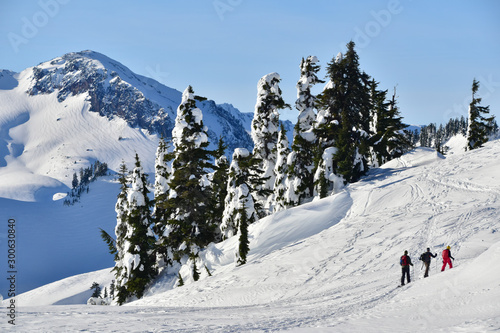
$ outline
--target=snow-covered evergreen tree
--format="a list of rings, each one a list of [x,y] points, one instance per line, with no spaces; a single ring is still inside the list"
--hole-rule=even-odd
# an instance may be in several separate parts
[[[251,192],[251,174],[252,167],[255,163],[252,158],[248,150],[244,148],[236,148],[233,154],[231,163],[229,169],[227,188],[227,194],[225,200],[225,207],[222,220],[221,229],[223,239],[229,238],[237,234],[240,227],[240,221],[245,218],[249,225],[258,219],[254,204],[254,199]],[[246,216],[241,215],[244,208]]]
[[[377,167],[390,160],[398,157],[411,148],[411,143],[407,138],[403,131],[407,126],[402,123],[402,119],[399,115],[399,111],[396,102],[395,91],[390,101],[386,100],[387,91],[381,91],[377,89],[378,83],[374,80],[371,81],[370,96],[371,105],[370,110],[371,114],[370,119],[370,152],[371,150],[370,163],[370,167]]]
[[[333,173],[337,174],[337,166],[331,154],[324,154],[324,150],[336,151],[329,149],[336,146],[336,142],[340,126],[341,119],[339,103],[340,95],[340,90],[335,88],[343,74],[340,70],[343,59],[343,54],[339,52],[329,65],[329,80],[323,89],[322,93],[317,96],[317,104],[318,110],[313,130],[316,137],[317,146],[314,158],[314,176],[313,181],[314,187],[313,196],[322,198],[328,195],[333,189],[334,184],[331,184],[329,178],[326,173],[326,165],[331,165]],[[323,157],[327,157],[327,161],[323,161]]]
[[[265,181],[251,190],[254,191],[255,198],[259,201],[257,206],[259,216],[262,217],[270,213],[268,203],[268,197],[273,191],[273,187],[275,180],[274,168],[276,163],[276,146],[278,138],[279,126],[279,110],[289,107],[284,101],[281,95],[281,90],[279,87],[280,77],[278,73],[271,73],[262,77],[259,81],[257,99],[254,116],[252,123],[251,135],[254,143],[253,156],[260,161],[259,170],[259,177]]]
[[[216,237],[215,241],[219,241],[222,240],[222,235],[220,228],[225,206],[225,199],[227,195],[227,187],[229,166],[229,162],[225,154],[227,147],[224,142],[223,138],[219,138],[218,147],[214,152],[215,164],[215,170],[210,174],[211,192],[211,198],[209,206],[208,218],[211,222],[210,223],[216,226]]]
[[[174,148],[174,158],[172,164],[172,176],[169,184],[170,192],[165,208],[170,210],[171,214],[167,222],[167,227],[163,236],[168,238],[168,245],[172,252],[173,259],[179,261],[184,257],[189,258],[198,254],[199,249],[214,241],[216,236],[216,228],[207,217],[207,208],[210,201],[210,183],[208,177],[208,170],[213,168],[210,159],[211,153],[207,148],[209,144],[208,140],[207,129],[203,124],[202,113],[196,106],[193,89],[190,85],[183,93],[182,101],[178,108],[175,126],[172,132],[172,140]]]
[[[168,182],[171,175],[171,169],[169,163],[171,161],[171,157],[168,151],[168,145],[163,138],[161,138],[156,152],[155,165],[155,176],[154,193],[154,197],[157,198],[168,193],[169,187]],[[155,205],[155,212],[157,207]]]
[[[279,134],[278,138],[277,151],[277,159],[275,167],[274,172],[276,176],[275,180],[272,207],[274,212],[276,212],[287,208],[289,204],[287,200],[286,195],[288,180],[288,171],[289,167],[287,161],[288,156],[290,153],[289,143],[286,134],[286,130],[282,124]]]
[[[317,119],[317,126],[315,130],[321,149],[332,147],[336,148],[332,163],[334,173],[342,177],[345,182],[355,182],[368,171],[370,126],[370,109],[369,76],[360,70],[358,56],[354,49],[355,44],[351,41],[347,46],[347,51],[345,55],[339,54],[329,65],[327,69],[329,82],[318,98],[319,108]],[[320,178],[316,178],[316,186],[320,185]],[[329,164],[324,161],[319,161],[318,164]],[[337,185],[330,185],[330,187],[337,187]]]
[[[127,231],[124,242],[124,255],[122,259],[122,266],[124,270],[124,279],[120,279],[118,302],[120,305],[129,298],[133,296],[141,298],[147,286],[157,274],[155,267],[155,260],[153,254],[155,240],[154,235],[151,229],[152,225],[151,211],[152,205],[148,196],[149,191],[147,187],[148,183],[147,176],[143,171],[138,155],[136,153],[136,160],[135,167],[131,176],[131,184],[127,194],[128,214],[126,222]]]
[[[167,222],[170,216],[170,211],[166,209],[166,204],[169,194],[169,181],[172,173],[170,165],[173,155],[173,154],[168,151],[168,145],[163,138],[161,138],[156,153],[155,163],[154,206],[153,214],[154,218],[154,225],[153,229],[158,237],[156,245],[156,255],[157,267],[161,269],[171,262],[171,258],[168,257],[168,243],[164,236],[165,231],[167,227]]]
[[[312,197],[314,186],[314,158],[317,153],[317,147],[316,136],[313,130],[316,119],[315,105],[316,98],[311,91],[312,86],[318,83],[325,82],[316,77],[319,70],[318,59],[314,56],[310,56],[302,60],[300,66],[301,76],[297,84],[297,96],[296,107],[299,112],[298,119],[294,129],[294,135],[292,147],[292,152],[289,159],[290,168],[288,172],[287,187],[285,198],[289,205],[294,206],[302,204],[308,198]]]
[[[306,138],[308,142],[313,142],[315,138],[314,133],[311,133],[316,119],[315,107],[316,97],[312,94],[311,89],[315,84],[325,82],[318,78],[317,74],[320,68],[317,64],[319,61],[316,56],[310,56],[305,59],[302,58],[300,69],[301,75],[296,85],[297,89],[297,99],[295,104],[297,109],[299,112],[297,123],[295,128],[294,137],[298,134],[300,134]]]
[[[115,205],[115,211],[117,215],[117,223],[115,228],[116,242],[115,265],[113,269],[116,280],[116,296],[118,297],[120,305],[124,302],[128,296],[125,285],[128,278],[128,274],[126,270],[126,266],[123,260],[126,252],[126,237],[128,229],[127,225],[128,221],[128,186],[127,169],[126,165],[123,161],[118,172],[121,190],[117,197],[117,201]]]
[[[476,96],[479,86],[479,81],[474,79],[472,86],[472,100],[469,106],[468,119],[467,140],[467,144],[464,150],[471,150],[482,147],[482,145],[488,141],[488,135],[493,128],[494,116],[489,117],[485,117],[485,115],[489,114],[489,106],[485,107],[479,105],[482,99]]]
[[[339,85],[341,78],[345,75],[341,72],[343,57],[343,53],[338,53],[336,57],[328,65],[329,80],[323,89],[322,93],[317,96],[317,101],[316,103],[318,110],[314,127],[315,136],[321,151],[325,148],[333,146],[337,137],[341,120],[341,110],[339,101],[341,98],[341,89],[336,89],[337,85]]]

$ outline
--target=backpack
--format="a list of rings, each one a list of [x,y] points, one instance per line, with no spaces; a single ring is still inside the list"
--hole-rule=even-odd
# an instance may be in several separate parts
[[[408,257],[407,255],[403,255],[400,260],[400,265],[404,266],[408,266]]]
[[[420,260],[426,262],[430,261],[430,256],[428,252],[426,252],[422,254],[421,253]]]

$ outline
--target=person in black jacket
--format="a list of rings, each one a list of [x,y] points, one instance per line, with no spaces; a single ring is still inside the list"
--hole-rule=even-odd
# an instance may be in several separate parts
[[[401,286],[403,286],[405,285],[404,280],[406,274],[407,279],[407,283],[409,283],[411,282],[410,277],[410,270],[409,265],[413,266],[412,262],[411,264],[411,259],[408,255],[408,251],[406,250],[405,250],[403,255],[400,260],[400,264],[402,268]]]
[[[425,271],[424,278],[428,277],[429,270],[431,259],[431,258],[435,258],[437,255],[437,253],[433,254],[430,252],[430,248],[427,248],[427,251],[420,256],[420,260],[422,260],[425,266]]]

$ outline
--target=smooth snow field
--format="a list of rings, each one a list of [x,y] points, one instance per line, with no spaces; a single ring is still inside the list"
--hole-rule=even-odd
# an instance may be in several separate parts
[[[253,224],[249,229],[251,249],[247,264],[239,267],[235,263],[237,236],[209,247],[201,256],[213,275],[204,274],[198,282],[186,280],[184,286],[175,288],[175,277],[161,276],[144,298],[122,306],[93,306],[84,304],[90,295],[90,284],[95,281],[105,287],[113,277],[107,269],[74,276],[28,291],[16,297],[17,314],[15,327],[9,324],[6,310],[9,300],[3,300],[0,331],[35,332],[365,332],[492,332],[500,330],[500,140],[487,143],[484,148],[465,153],[458,148],[444,158],[431,149],[419,148],[372,171],[359,182],[347,186],[341,193],[269,216]],[[94,189],[88,193],[83,205],[93,202],[95,196],[106,194],[111,206],[118,193],[117,184],[101,182],[101,189]],[[412,282],[399,288],[401,272],[398,259],[407,249],[414,264],[411,272]],[[428,247],[439,256],[431,262],[430,278],[424,279],[419,256]],[[455,267],[441,272],[441,251],[450,245]],[[89,226],[77,229],[94,233],[103,221],[88,221]],[[111,259],[104,246],[88,243],[87,248],[104,248],[100,257]],[[46,259],[52,265],[63,265],[73,260],[59,255],[57,264]],[[51,224],[46,217],[42,222],[50,229]],[[113,225],[113,220],[104,222],[108,227]]]

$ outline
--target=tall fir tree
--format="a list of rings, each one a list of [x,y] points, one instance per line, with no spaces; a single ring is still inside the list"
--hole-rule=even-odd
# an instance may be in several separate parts
[[[289,184],[288,179],[288,172],[289,166],[287,160],[288,156],[290,153],[289,143],[284,126],[281,124],[281,129],[279,133],[278,139],[277,150],[277,159],[275,167],[274,172],[276,176],[275,180],[273,198],[273,205],[272,203],[273,212],[275,212],[283,210],[290,206],[290,204],[287,200],[286,196],[287,186]]]
[[[117,290],[118,304],[122,304],[132,297],[141,298],[146,288],[155,277],[157,273],[155,269],[155,263],[153,251],[154,247],[155,239],[151,229],[152,224],[151,211],[151,203],[148,196],[149,191],[147,187],[147,176],[143,171],[137,153],[135,167],[131,176],[131,180],[130,187],[120,193],[116,208],[118,216],[117,231],[117,251],[121,258],[115,266],[119,272],[117,276]],[[123,207],[123,195],[126,191],[126,213],[119,206]]]
[[[297,96],[296,107],[299,112],[297,122],[294,128],[294,133],[291,154],[289,158],[290,162],[288,173],[287,186],[285,197],[289,205],[294,206],[302,204],[307,199],[312,197],[314,192],[314,160],[318,148],[316,136],[314,132],[314,127],[316,119],[316,97],[312,94],[311,89],[314,84],[325,82],[318,78],[317,74],[320,69],[317,57],[310,56],[305,59],[302,59],[300,67],[301,75],[297,83]]]
[[[156,153],[155,160],[155,174],[154,195],[155,199],[168,193],[169,189],[168,183],[172,172],[171,171],[170,163],[174,155],[168,151],[169,147],[167,142],[165,142],[164,138],[160,138]],[[162,208],[155,204],[155,211]]]
[[[380,126],[379,115],[383,114],[388,107],[388,103],[386,100],[387,90],[384,91],[378,90],[379,83],[372,79],[370,86],[370,122],[369,120],[371,137],[370,158],[370,167],[378,167],[384,163],[384,156],[385,145],[380,142],[383,137],[382,131],[379,131]]]
[[[355,45],[352,41],[347,44],[347,51],[343,59],[342,65],[346,74],[337,85],[341,90],[340,111],[341,109],[341,127],[337,141],[338,145],[338,151],[335,157],[337,161],[338,171],[344,178],[346,182],[355,182],[368,171],[368,164],[369,146],[368,142],[369,136],[369,114],[370,110],[369,95],[369,76],[360,70],[358,55],[354,49]]]
[[[210,174],[211,190],[211,198],[209,206],[208,219],[212,225],[216,226],[216,242],[222,240],[222,235],[220,229],[225,206],[225,199],[227,195],[227,187],[229,166],[229,162],[225,154],[227,147],[222,137],[219,140],[217,149],[214,151],[215,167],[214,171]]]
[[[319,107],[323,110],[318,115],[316,132],[322,149],[333,147],[336,148],[333,163],[334,173],[343,177],[345,183],[354,182],[368,171],[369,157],[370,109],[369,76],[360,70],[358,56],[354,49],[355,45],[352,41],[347,44],[347,51],[345,55],[339,54],[328,66],[327,70],[329,82],[319,97]],[[317,178],[315,183],[319,185],[323,180]],[[318,165],[325,163],[320,160]],[[330,184],[330,189],[335,185]]]
[[[183,93],[182,101],[178,108],[174,129],[172,131],[172,140],[174,148],[174,158],[172,164],[172,176],[169,184],[170,188],[169,197],[164,208],[171,212],[167,222],[167,229],[164,233],[174,260],[180,261],[183,257],[190,258],[197,257],[200,249],[215,240],[216,234],[215,226],[207,222],[207,208],[210,201],[210,191],[208,179],[208,170],[214,168],[210,161],[211,153],[207,148],[209,144],[208,140],[207,129],[203,124],[202,113],[196,106],[193,89],[190,85]]]
[[[397,158],[410,149],[412,145],[403,131],[407,126],[402,122],[402,118],[399,114],[399,110],[396,104],[396,90],[390,101],[386,101],[387,91],[378,90],[378,83],[373,79],[370,85],[370,98],[371,102],[370,131],[371,136],[370,141],[371,158],[370,167],[377,167],[392,159]]]
[[[221,227],[222,239],[227,239],[237,234],[240,227],[241,220],[245,219],[246,223],[250,224],[258,219],[257,213],[255,209],[255,202],[251,192],[252,182],[252,172],[256,164],[248,150],[244,148],[237,148],[234,151],[229,169],[227,187],[227,194],[225,198],[225,207]],[[246,216],[242,216],[242,209],[245,209]]]
[[[333,184],[332,179],[340,179],[343,186],[344,180],[337,174],[337,163],[330,154],[336,151],[336,141],[340,128],[341,118],[339,104],[341,93],[341,89],[336,88],[340,80],[344,75],[341,70],[343,59],[343,53],[338,53],[336,57],[328,64],[329,75],[328,76],[329,80],[325,86],[321,94],[318,95],[316,105],[318,109],[317,115],[313,130],[316,137],[317,147],[314,156],[314,176],[313,180],[314,188],[313,196],[322,198],[326,196],[333,190],[334,186],[338,186],[341,184]],[[327,169],[331,169],[333,174],[331,178]],[[329,151],[325,154],[325,150]]]
[[[124,303],[129,295],[126,290],[125,284],[128,279],[128,273],[125,264],[123,260],[125,256],[127,248],[126,245],[126,237],[128,229],[128,212],[129,212],[127,196],[128,197],[129,180],[127,176],[128,172],[125,162],[122,161],[118,174],[119,178],[119,182],[121,186],[121,190],[117,197],[117,201],[115,205],[115,211],[117,215],[117,223],[115,228],[116,242],[115,265],[113,270],[116,280],[116,295],[118,298],[118,303],[120,304]]]
[[[403,118],[400,114],[399,107],[397,106],[396,93],[396,88],[394,88],[394,92],[389,104],[387,112],[379,117],[380,128],[385,129],[384,141],[387,140],[388,159],[391,160],[399,157],[415,147],[409,138],[409,132],[405,129],[409,126],[403,122]]]
[[[173,157],[173,153],[169,152],[169,147],[163,138],[161,138],[156,153],[155,163],[154,206],[153,214],[154,220],[154,225],[153,229],[157,237],[157,241],[155,249],[156,255],[156,261],[158,269],[162,269],[166,266],[172,263],[171,256],[169,256],[168,248],[168,242],[164,234],[168,227],[167,223],[171,213],[167,208],[166,201],[168,200],[170,187],[169,188],[169,183],[172,172],[170,164]]]
[[[129,208],[129,212],[127,222],[127,234],[125,238],[125,247],[126,251],[123,260],[127,270],[127,280],[124,285],[129,296],[134,296],[141,299],[146,288],[156,276],[154,252],[155,238],[151,228],[153,223],[151,213],[152,203],[149,198],[148,181],[140,162],[138,154],[135,155],[135,167],[131,176],[131,185],[129,190],[127,199]]]
[[[340,102],[342,95],[342,90],[341,81],[345,75],[342,70],[343,54],[339,52],[336,57],[328,64],[328,81],[323,90],[317,97],[316,106],[318,110],[315,123],[314,124],[314,131],[320,150],[334,146],[338,133],[341,120],[341,116],[340,112],[341,108]]]
[[[465,150],[471,150],[482,147],[488,140],[488,134],[493,130],[494,116],[486,117],[489,112],[489,106],[484,107],[480,105],[482,99],[476,96],[479,89],[479,81],[474,79],[472,86],[472,100],[469,106],[468,118],[467,143]]]
[[[269,214],[271,201],[268,200],[273,191],[273,187],[275,180],[274,168],[276,163],[276,146],[278,138],[279,124],[279,110],[291,107],[286,104],[281,95],[281,90],[279,87],[280,77],[278,73],[271,73],[262,77],[259,81],[257,99],[254,116],[251,127],[251,133],[254,144],[253,155],[260,163],[258,170],[258,178],[265,180],[262,184],[258,184],[255,188],[251,188],[258,203],[257,207],[259,218]]]

